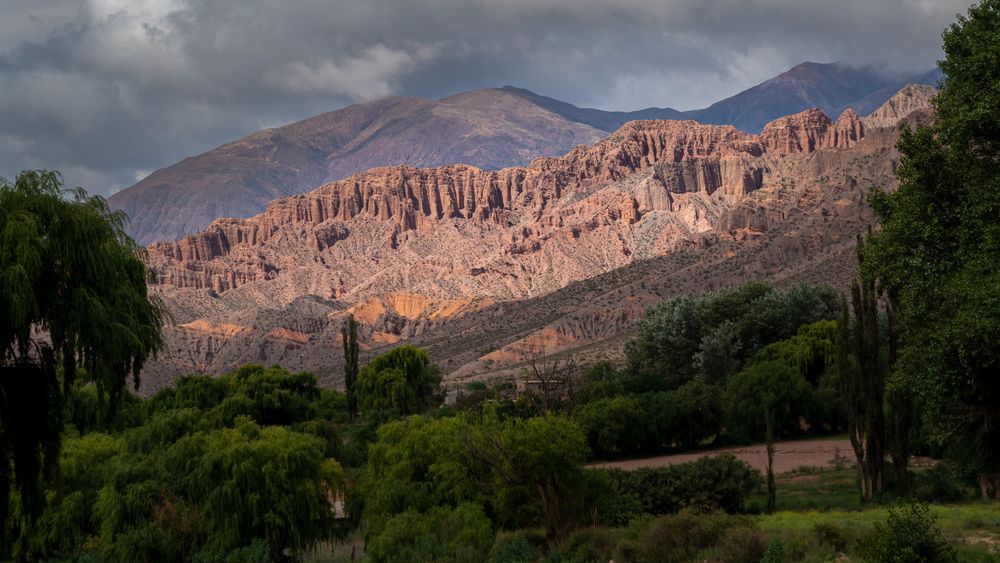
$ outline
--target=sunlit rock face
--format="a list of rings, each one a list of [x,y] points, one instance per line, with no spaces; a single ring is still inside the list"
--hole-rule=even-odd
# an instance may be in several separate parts
[[[536,159],[530,165],[489,171],[467,164],[428,168],[397,166],[371,169],[302,194],[273,200],[260,215],[245,219],[218,219],[201,232],[174,242],[150,245],[148,260],[155,277],[154,289],[171,309],[176,322],[167,329],[168,348],[147,368],[144,386],[149,390],[191,371],[217,373],[251,361],[317,371],[335,385],[341,360],[339,329],[348,312],[359,318],[362,340],[370,354],[404,340],[428,348],[451,379],[506,374],[529,354],[574,349],[597,358],[618,355],[622,338],[650,302],[682,292],[699,292],[763,277],[780,283],[807,280],[845,286],[852,270],[854,236],[874,221],[864,199],[872,187],[893,187],[899,125],[928,115],[929,97],[920,87],[907,87],[867,118],[847,110],[833,122],[819,110],[808,110],[770,122],[759,135],[688,121],[633,121],[595,144],[575,148],[563,156]]]

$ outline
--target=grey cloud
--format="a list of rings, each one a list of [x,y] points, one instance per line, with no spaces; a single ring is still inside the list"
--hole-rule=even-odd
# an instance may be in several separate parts
[[[0,27],[0,175],[10,177],[22,168],[42,166],[63,169],[68,181],[104,195],[133,183],[137,176],[256,130],[338,108],[357,100],[391,94],[438,97],[473,88],[514,84],[577,104],[613,109],[635,109],[654,105],[689,109],[710,104],[806,60],[877,65],[895,73],[928,70],[940,55],[940,32],[971,3],[967,0],[614,0],[374,0],[358,1],[300,0],[5,0]]]

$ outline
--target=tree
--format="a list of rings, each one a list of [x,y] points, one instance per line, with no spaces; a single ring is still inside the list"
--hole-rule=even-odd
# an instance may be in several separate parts
[[[551,539],[562,538],[589,513],[588,504],[593,500],[587,493],[588,480],[582,466],[588,454],[585,436],[578,426],[566,417],[550,415],[527,419],[503,416],[495,404],[487,403],[481,413],[463,413],[458,416],[434,419],[419,415],[387,423],[378,429],[378,441],[370,446],[368,461],[358,484],[365,498],[364,512],[371,540],[380,537],[395,516],[410,510],[425,515],[442,506],[459,507],[466,502],[482,505],[496,528],[520,528],[544,525]]]
[[[1000,474],[1000,349],[996,345],[1000,337],[1000,268],[1000,224],[997,220],[1000,198],[1000,80],[1000,0],[982,0],[943,33],[945,58],[939,64],[944,75],[939,92],[932,102],[936,111],[933,124],[913,131],[904,128],[900,142],[899,189],[893,193],[874,191],[870,200],[881,227],[868,237],[863,275],[878,282],[892,302],[898,305],[899,353],[891,387],[914,389],[925,408],[927,425],[937,442],[946,446],[986,480]]]
[[[836,318],[839,299],[831,288],[823,286],[799,285],[780,290],[767,283],[754,282],[696,297],[681,296],[653,305],[637,325],[637,334],[625,347],[631,377],[646,382],[642,391],[674,389],[696,378],[710,383],[723,385],[764,347],[772,343],[795,336],[800,326]]]
[[[424,411],[436,403],[440,378],[438,370],[430,361],[426,352],[411,346],[401,346],[374,358],[359,372],[356,386],[358,405],[364,411],[387,409],[395,410],[404,416]]]
[[[599,399],[582,406],[574,413],[574,419],[582,428],[587,436],[588,442],[592,451],[599,456],[611,456],[637,453],[641,448],[643,434],[648,426],[646,418],[638,401],[630,396]]]
[[[182,497],[198,505],[208,537],[202,553],[216,560],[236,548],[245,547],[251,538],[262,538],[269,548],[272,558],[282,560],[286,549],[296,553],[332,536],[333,517],[332,500],[337,493],[345,491],[346,479],[341,467],[335,460],[324,458],[325,444],[319,438],[294,432],[279,426],[261,427],[248,417],[237,421],[235,428],[198,433],[182,438],[170,446],[166,454],[166,465],[171,475],[180,480]]]
[[[842,390],[848,407],[848,428],[850,440],[856,456],[862,496],[867,501],[883,491],[883,475],[885,451],[885,381],[888,370],[884,359],[879,316],[878,298],[873,282],[869,280],[857,280],[852,284],[851,297],[851,308],[854,314],[849,314],[845,301],[840,322],[840,352],[839,367]],[[862,251],[859,245],[859,257]]]
[[[126,215],[110,211],[105,201],[80,189],[64,190],[59,173],[51,171],[24,171],[12,183],[0,179],[0,312],[0,445],[0,522],[6,522],[11,486],[17,487],[21,501],[35,512],[40,508],[39,477],[54,470],[58,461],[63,401],[78,372],[95,384],[101,396],[109,398],[112,409],[118,404],[130,374],[138,386],[138,375],[147,358],[162,347],[161,330],[164,312],[156,301],[150,299],[147,286],[148,273],[140,249],[125,233]]]
[[[752,436],[757,435],[762,427],[767,451],[767,508],[769,512],[774,510],[776,498],[776,489],[773,468],[775,434],[782,428],[798,424],[799,417],[809,400],[810,386],[796,369],[781,361],[766,361],[752,365],[732,378],[727,389],[727,397],[733,426]]]
[[[352,313],[350,314],[345,325],[342,329],[342,337],[345,363],[344,365],[345,387],[348,405],[349,416],[351,421],[355,421],[358,413],[358,406],[356,392],[356,382],[358,374],[358,360],[359,362],[357,335],[357,324]]]

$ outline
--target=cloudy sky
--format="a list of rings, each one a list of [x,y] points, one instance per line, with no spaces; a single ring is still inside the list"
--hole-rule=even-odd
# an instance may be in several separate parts
[[[41,167],[61,169],[69,183],[106,195],[128,186],[149,172],[257,130],[293,121],[360,101],[392,94],[437,97],[480,87],[515,85],[580,105],[608,109],[636,109],[652,106],[692,109],[705,106],[773,76],[804,60],[874,65],[895,72],[928,71],[940,56],[940,32],[972,3],[959,0],[0,0],[0,175],[11,179],[20,169]]]

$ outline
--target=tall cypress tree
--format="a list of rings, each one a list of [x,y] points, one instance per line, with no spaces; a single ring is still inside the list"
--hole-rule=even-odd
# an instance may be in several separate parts
[[[355,421],[358,413],[358,406],[355,388],[359,369],[358,362],[357,325],[352,313],[350,314],[342,330],[342,336],[345,362],[344,367],[345,384],[349,415],[352,422]]]

